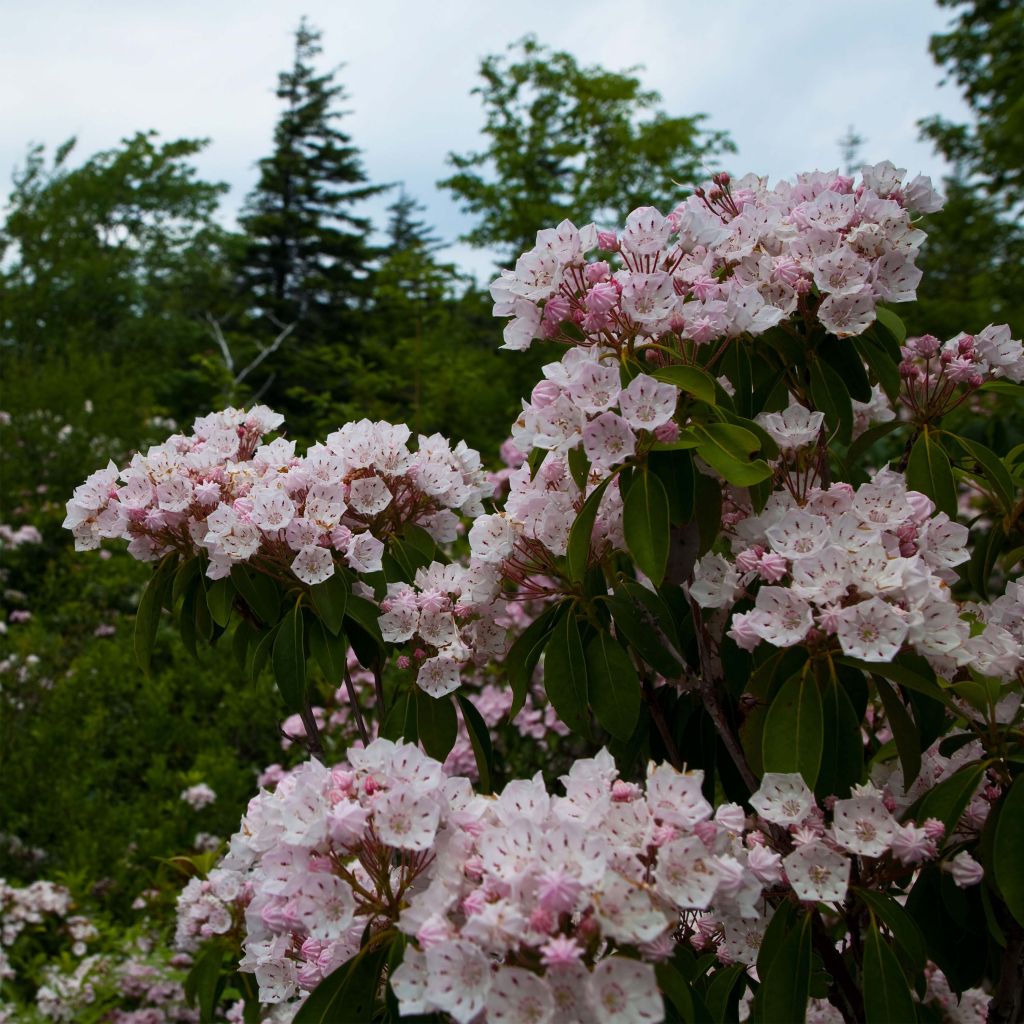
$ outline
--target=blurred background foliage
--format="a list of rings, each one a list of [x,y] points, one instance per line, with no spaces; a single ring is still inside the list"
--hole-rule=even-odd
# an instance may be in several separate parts
[[[0,522],[14,529],[30,523],[40,531],[39,543],[0,542],[3,634],[0,638],[0,877],[68,877],[121,913],[152,879],[161,859],[194,848],[196,832],[231,835],[263,765],[279,759],[279,708],[270,686],[243,682],[228,651],[216,650],[197,663],[170,642],[149,679],[136,668],[131,645],[132,612],[148,570],[123,554],[75,556],[60,524],[71,489],[108,458],[122,460],[214,407],[263,400],[285,414],[289,435],[308,442],[354,417],[387,418],[466,440],[491,461],[549,353],[505,354],[486,290],[446,261],[418,202],[398,184],[368,181],[356,141],[343,131],[343,86],[321,66],[318,31],[303,21],[296,33],[293,65],[279,77],[280,116],[259,179],[234,228],[216,217],[225,186],[199,179],[192,162],[205,140],[164,140],[143,130],[109,151],[83,156],[70,140],[52,154],[33,147],[16,175],[0,226]],[[514,256],[532,243],[532,233],[567,216],[615,225],[637,204],[674,205],[678,186],[729,162],[730,138],[697,115],[665,111],[634,70],[591,68],[528,37],[480,63],[482,134],[478,152],[450,155],[453,174],[442,183],[477,220],[466,240]],[[968,125],[926,120],[920,128],[952,166],[946,210],[929,218],[919,302],[903,313],[913,332],[946,336],[1006,320],[1018,337],[1024,327],[1024,233],[1020,218],[1024,8],[1011,0],[939,1],[955,15],[949,32],[932,40],[934,58],[962,90],[974,117]],[[362,200],[385,189],[394,197],[387,224],[373,226],[360,214]],[[213,786],[218,802],[197,813],[179,799],[180,790],[200,780]],[[1006,409],[997,428],[1021,435],[1021,410]],[[851,131],[841,155],[855,162],[862,141]]]

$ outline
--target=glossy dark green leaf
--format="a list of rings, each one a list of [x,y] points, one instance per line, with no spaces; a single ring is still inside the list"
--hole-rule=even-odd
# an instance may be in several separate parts
[[[864,403],[871,402],[872,390],[863,361],[851,339],[847,338],[826,337],[819,346],[818,353],[843,380],[852,399]]]
[[[344,619],[349,593],[348,585],[342,572],[336,571],[330,578],[310,588],[310,595],[316,613],[329,632],[336,635],[340,632]]]
[[[876,315],[878,321],[888,332],[897,345],[902,345],[907,336],[907,328],[898,314],[884,306],[877,306]]]
[[[934,679],[933,675],[929,677],[899,662],[885,663],[867,663],[851,657],[842,656],[834,659],[836,663],[858,669],[869,674],[881,676],[904,687],[921,693],[930,698],[941,701],[952,711],[957,711],[951,699]]]
[[[301,607],[296,605],[284,615],[273,643],[272,661],[275,680],[287,708],[296,713],[304,705],[306,686],[306,667],[304,643],[304,625]]]
[[[630,658],[617,641],[601,630],[588,644],[585,652],[586,680],[590,703],[599,722],[614,738],[627,741],[633,733],[639,716],[641,701],[641,684]]]
[[[864,746],[861,731],[861,720],[851,702],[845,686],[838,679],[832,678],[825,681],[822,691],[822,704],[825,741],[823,747],[821,766],[815,792],[821,800],[833,795],[843,798],[849,797],[852,787],[862,781],[864,766]]]
[[[798,1024],[805,1020],[810,985],[811,963],[811,915],[804,913],[799,916],[777,947],[757,995],[759,1018],[764,1024]]]
[[[362,664],[369,668],[376,662],[383,663],[385,656],[384,642],[381,636],[378,620],[379,611],[377,605],[366,599],[350,593],[345,607],[345,629],[353,649]]]
[[[564,613],[567,607],[566,602],[550,606],[516,638],[505,658],[504,669],[513,693],[513,702],[508,715],[509,722],[515,718],[525,703],[533,673],[559,616]]]
[[[250,646],[258,643],[261,634],[251,623],[244,619],[240,619],[236,624],[232,640],[232,652],[240,668],[245,669],[247,664]]]
[[[549,700],[562,722],[575,733],[585,735],[589,733],[589,725],[587,716],[588,700],[588,688],[587,671],[584,651],[575,614],[571,610],[557,624],[545,648],[544,663],[544,686]]]
[[[415,697],[409,690],[400,693],[388,709],[386,717],[380,731],[381,737],[395,741],[402,739],[411,743],[418,742],[417,727],[417,709]]]
[[[901,384],[899,373],[899,351],[897,347],[895,358],[884,344],[872,338],[868,333],[853,339],[855,346],[891,402],[898,401]]]
[[[915,1004],[898,960],[887,942],[880,933],[876,923],[872,920],[864,940],[863,967],[863,993],[866,1024],[911,1024],[917,1020]]]
[[[260,633],[257,642],[250,646],[247,666],[247,670],[254,683],[269,662],[279,625]]]
[[[758,951],[756,962],[758,976],[762,979],[766,978],[786,936],[790,933],[795,924],[798,911],[796,904],[788,900],[784,900],[776,908],[762,938]]]
[[[642,612],[623,589],[617,589],[615,594],[604,597],[615,623],[617,634],[625,639],[634,650],[657,672],[668,679],[677,679],[682,673],[682,666],[675,656],[669,652],[659,639],[657,631],[645,620],[646,611]]]
[[[853,412],[850,394],[842,377],[827,363],[819,359],[810,364],[810,390],[815,408],[824,413],[826,428],[841,444],[848,444],[851,439],[853,423]]]
[[[387,954],[387,946],[379,945],[372,948],[365,947],[353,958],[337,968],[315,987],[293,1017],[293,1024],[337,1024],[348,1021],[373,1021],[378,987]]]
[[[234,565],[231,570],[231,577],[239,594],[254,614],[266,625],[273,625],[277,622],[280,606],[280,593],[277,584],[267,576],[255,571],[244,565]]]
[[[571,476],[582,494],[586,492],[590,468],[590,463],[583,446],[579,445],[568,450],[567,459]]]
[[[766,717],[762,745],[762,756],[765,770],[769,772],[799,772],[809,787],[814,788],[821,764],[824,740],[823,712],[818,683],[813,672],[803,670],[785,682],[773,700]]]
[[[918,728],[898,694],[884,677],[874,673],[874,682],[885,711],[887,721],[892,731],[904,775],[904,786],[908,788],[918,776],[921,766],[921,742]]]
[[[171,583],[175,567],[174,557],[169,555],[159,563],[144,590],[136,613],[134,629],[134,649],[137,661],[141,669],[148,674],[150,669],[152,649],[158,626],[164,595]]]
[[[172,606],[178,604],[193,587],[197,578],[201,573],[201,559],[197,556],[188,559],[180,563],[174,575],[171,593],[171,600]]]
[[[696,1018],[693,998],[691,992],[690,985],[680,972],[669,962],[662,962],[655,965],[655,972],[659,989],[665,999],[674,1007],[680,1021],[684,1024],[694,1024]]]
[[[888,894],[858,887],[855,892],[865,905],[870,908],[892,933],[894,940],[903,954],[910,976],[907,980],[913,980],[913,975],[924,970],[927,959],[927,944],[916,921],[910,916],[901,904]]]
[[[976,462],[981,466],[985,480],[991,485],[994,494],[1002,509],[1007,512],[1012,509],[1016,494],[1016,487],[1008,469],[1001,459],[990,449],[980,443],[955,435],[947,435],[953,437],[959,446]]]
[[[721,526],[722,488],[720,482],[702,473],[695,473],[695,514],[698,525],[700,542],[698,555],[702,555],[710,549],[718,537]]]
[[[582,581],[586,572],[590,554],[593,529],[600,504],[607,489],[613,478],[609,477],[602,481],[586,499],[570,530],[567,549],[567,561],[570,580],[577,583]]]
[[[945,824],[947,838],[952,832],[953,828],[963,813],[983,777],[987,766],[987,761],[967,765],[928,791],[919,803],[910,808],[906,816],[916,821],[922,821],[932,817],[936,818]]]
[[[489,729],[473,703],[461,693],[455,693],[476,759],[479,778],[478,790],[487,795],[493,792],[494,758]]]
[[[771,467],[762,459],[750,460],[749,455],[759,449],[760,443],[757,435],[746,429],[731,423],[709,423],[693,428],[702,439],[702,443],[697,450],[701,457],[726,480],[735,486],[748,486],[769,478],[771,474]]]
[[[993,860],[996,883],[1007,907],[1019,923],[1024,925],[1024,775],[1018,775],[1003,799],[995,832],[993,847]]]
[[[435,698],[418,687],[415,692],[417,709],[417,732],[419,740],[430,756],[443,763],[447,757],[455,743],[458,731],[458,722],[454,703],[450,695]]]
[[[663,485],[655,474],[643,471],[635,479],[625,499],[623,507],[623,528],[627,547],[642,572],[657,586],[663,580],[668,558],[670,521],[668,498]]]
[[[210,615],[217,625],[226,628],[229,623],[234,604],[235,594],[234,584],[229,576],[210,582],[207,588],[207,603]]]
[[[913,445],[906,471],[907,487],[925,494],[934,501],[939,511],[945,512],[952,520],[956,518],[958,505],[957,488],[949,458],[935,434],[925,427]]]
[[[184,986],[186,999],[190,1006],[194,1006],[199,1009],[201,1021],[211,1021],[215,1019],[217,1002],[224,983],[221,971],[224,958],[224,947],[217,941],[202,948],[196,957],[186,977]]]
[[[674,385],[681,390],[708,404],[714,404],[716,400],[715,380],[705,371],[693,366],[677,365],[669,365],[656,370],[652,374],[657,380]]]
[[[310,653],[326,679],[334,687],[338,687],[342,682],[346,665],[347,645],[344,635],[335,635],[329,631],[321,619],[311,616],[307,624]]]
[[[734,964],[718,969],[713,975],[704,993],[704,1002],[706,1013],[715,1024],[729,1024],[738,1019],[738,1001],[745,987],[745,967],[741,964]],[[736,983],[742,983],[738,989]]]
[[[651,452],[649,456],[649,467],[659,478],[664,486],[669,503],[669,517],[672,525],[681,525],[692,520],[694,515],[694,478],[695,472],[692,455],[688,452]]]

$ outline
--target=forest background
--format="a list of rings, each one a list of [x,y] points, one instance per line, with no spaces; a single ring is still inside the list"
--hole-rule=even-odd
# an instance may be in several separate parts
[[[453,262],[416,197],[397,184],[368,178],[359,139],[347,132],[344,72],[335,68],[336,45],[305,20],[295,32],[293,62],[278,78],[278,118],[257,178],[234,224],[225,224],[226,186],[202,178],[195,167],[206,143],[143,131],[92,155],[73,144],[29,148],[18,168],[0,225],[0,575],[3,604],[0,631],[0,876],[24,884],[42,876],[59,880],[113,927],[131,921],[137,894],[163,879],[169,905],[178,876],[170,857],[196,849],[197,835],[229,836],[266,763],[284,758],[277,733],[282,713],[270,681],[245,682],[227,650],[215,650],[196,662],[174,644],[163,644],[147,679],[134,664],[130,622],[148,570],[121,551],[102,559],[74,557],[61,521],[70,491],[99,460],[120,460],[212,408],[260,401],[285,414],[289,435],[304,444],[352,418],[385,418],[469,442],[494,463],[520,400],[551,351],[506,359],[485,286]],[[482,60],[475,85],[483,126],[475,150],[449,154],[449,175],[439,183],[472,221],[464,242],[509,263],[530,244],[535,227],[571,219],[615,223],[637,205],[674,206],[685,185],[720,167],[738,173],[727,125],[666,108],[640,71],[590,66],[529,36]],[[950,29],[931,38],[931,55],[970,113],[962,123],[933,117],[918,128],[948,167],[946,210],[929,218],[918,301],[903,314],[912,333],[953,334],[1007,321],[1016,337],[1024,328],[1024,8],[1010,0],[941,1]],[[869,109],[836,143],[835,163],[849,170],[870,154],[857,130],[872,133]],[[1011,435],[992,447],[1024,441],[1022,410],[1010,408],[983,430]],[[179,798],[183,789],[202,781],[217,793],[217,802],[198,811]],[[366,211],[386,200],[387,216],[372,223]]]

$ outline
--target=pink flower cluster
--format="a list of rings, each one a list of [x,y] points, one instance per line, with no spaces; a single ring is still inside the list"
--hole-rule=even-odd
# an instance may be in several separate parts
[[[988,675],[1011,678],[1024,662],[1024,646],[998,619],[976,637],[949,589],[958,578],[953,568],[968,560],[968,529],[936,511],[928,496],[908,489],[903,475],[886,469],[856,489],[845,483],[807,489],[798,499],[788,489],[773,493],[761,513],[738,520],[731,529],[731,556],[710,552],[697,562],[689,593],[703,608],[730,608],[746,596],[755,597],[753,610],[733,614],[729,634],[741,648],[751,650],[763,641],[778,647],[837,644],[844,654],[871,662],[891,662],[906,644],[930,660],[938,672],[952,672],[969,663]],[[820,416],[790,408],[785,431],[767,424],[780,443],[805,444],[816,431]]]
[[[293,442],[281,436],[265,444],[264,435],[282,425],[282,417],[261,406],[248,411],[229,409],[196,419],[192,435],[176,434],[119,470],[112,462],[77,488],[67,506],[65,525],[73,531],[77,550],[96,548],[103,538],[124,538],[133,556],[150,561],[173,549],[192,555],[204,549],[209,557],[207,575],[215,579],[227,575],[232,565],[257,560],[270,571],[289,572],[309,586],[329,579],[339,558],[356,573],[380,570],[385,538],[409,523],[422,527],[440,544],[456,538],[457,512],[473,516],[482,512],[481,499],[490,493],[478,454],[461,443],[454,448],[439,435],[421,436],[415,453],[409,447],[410,431],[406,426],[366,420],[347,424],[300,457]]]
[[[845,900],[854,858],[862,858],[858,876],[884,859],[907,870],[938,856],[942,824],[897,822],[890,793],[868,784],[823,809],[798,774],[768,774],[752,798],[753,818],[733,803],[714,810],[703,794],[703,773],[650,764],[645,785],[622,781],[608,752],[575,763],[561,781],[565,795],[550,795],[541,778],[513,781],[496,797],[477,796],[466,778],[446,776],[441,765],[410,744],[379,739],[349,751],[349,764],[330,768],[308,761],[253,799],[225,858],[206,881],[192,880],[179,902],[178,943],[191,950],[201,938],[227,932],[244,916],[245,954],[240,967],[256,974],[261,1004],[293,1003],[358,951],[363,935],[395,927],[412,939],[390,983],[403,1013],[443,1012],[463,1024],[485,1011],[490,1020],[657,1022],[664,1014],[652,963],[668,958],[681,940],[726,962],[755,963],[760,941],[778,898],[837,903]],[[976,884],[980,877],[976,862],[961,854],[948,865],[958,885]],[[630,955],[611,955],[610,945]]]
[[[181,792],[180,798],[196,811],[216,802],[216,793],[207,783],[200,783],[186,788]]]
[[[620,234],[563,223],[538,232],[536,245],[491,284],[495,316],[512,317],[504,331],[504,348],[526,350],[535,338],[582,338],[585,345],[614,345],[673,334],[695,347],[722,338],[761,333],[793,314],[815,316],[832,335],[859,335],[875,320],[877,303],[913,301],[921,274],[913,262],[925,235],[912,222],[911,211],[928,214],[942,207],[929,179],[919,176],[904,184],[906,172],[887,162],[863,169],[860,182],[834,172],[811,172],[769,188],[765,180],[750,174],[736,181],[721,173],[666,215],[649,206],[631,212]],[[590,260],[596,255],[618,254],[617,269],[606,259]]]
[[[990,325],[976,335],[960,334],[943,343],[931,335],[908,338],[902,349],[903,360],[900,365],[900,373],[905,383],[905,402],[915,415],[928,419],[943,415],[961,403],[967,395],[989,380],[1004,379],[1017,383],[1024,382],[1024,348],[1020,340],[1012,339],[1009,326]]]
[[[504,604],[499,598],[500,580],[492,565],[474,559],[469,566],[434,563],[416,571],[413,584],[389,583],[378,621],[384,641],[398,644],[408,642],[413,648],[413,661],[418,662],[417,683],[428,694],[439,698],[460,687],[463,673],[505,653],[507,629],[498,622]]]

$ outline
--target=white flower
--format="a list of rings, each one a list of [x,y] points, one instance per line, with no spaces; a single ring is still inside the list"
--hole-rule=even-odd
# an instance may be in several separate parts
[[[891,662],[895,657],[907,636],[908,623],[891,605],[875,597],[834,613],[837,634],[843,653],[869,662]]]
[[[460,1024],[468,1024],[484,1007],[492,982],[490,963],[475,944],[459,939],[440,943],[429,948],[426,952],[427,974],[427,1000],[437,1008],[448,1013]]]
[[[459,688],[461,682],[460,671],[460,664],[453,656],[446,654],[440,654],[432,658],[425,660],[420,667],[416,681],[418,686],[431,696],[437,698],[442,697]]]
[[[813,412],[794,402],[783,412],[758,414],[755,421],[763,427],[783,451],[791,451],[816,442],[824,419],[824,412]]]
[[[850,864],[849,859],[832,850],[823,841],[815,840],[798,847],[782,861],[790,885],[800,900],[809,901],[840,901],[845,898],[849,878]]]
[[[536,974],[523,968],[503,967],[496,974],[488,997],[486,1018],[489,1024],[547,1024],[552,1020],[555,1010],[554,998],[548,983]]]
[[[664,1019],[664,1004],[652,965],[612,955],[596,965],[590,977],[590,995],[599,1024],[656,1024]]]
[[[889,847],[897,829],[897,824],[886,808],[879,794],[864,794],[835,802],[832,836],[837,843],[850,852],[873,857],[881,856]]]
[[[759,790],[750,799],[750,803],[761,817],[772,823],[785,826],[800,824],[809,814],[815,803],[813,794],[799,773],[780,773],[768,772],[763,776]]]
[[[713,857],[700,839],[694,836],[674,840],[659,849],[654,876],[660,894],[669,898],[681,909],[704,909],[709,905],[718,885],[719,877]]]
[[[392,494],[384,480],[377,476],[358,478],[349,485],[349,504],[356,512],[366,515],[375,515],[383,511],[390,503],[392,499]]]
[[[637,430],[643,429],[652,431],[670,421],[674,415],[679,391],[674,385],[660,382],[643,373],[637,375],[618,396],[619,406],[623,418],[629,426]]]
[[[331,551],[325,548],[317,546],[306,546],[301,549],[291,564],[292,571],[301,581],[312,586],[323,582],[333,576],[335,570],[333,557]]]
[[[439,806],[435,800],[427,796],[417,796],[404,788],[395,788],[375,799],[373,807],[375,830],[385,844],[399,849],[424,850],[429,848],[437,832],[439,820]]]
[[[652,816],[666,824],[689,830],[698,823],[711,817],[714,810],[702,794],[704,776],[703,770],[680,772],[668,764],[657,765],[649,761],[647,773],[647,805]]]

